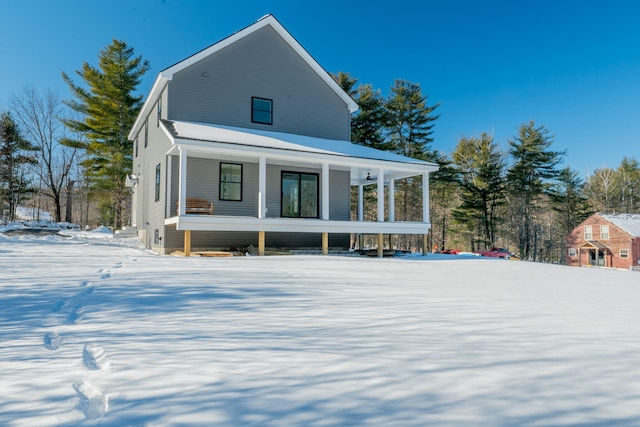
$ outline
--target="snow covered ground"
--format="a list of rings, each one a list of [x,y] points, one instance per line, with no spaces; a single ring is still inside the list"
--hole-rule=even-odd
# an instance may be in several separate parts
[[[450,255],[381,259],[299,256],[280,257],[186,258],[152,255],[133,240],[112,239],[110,233],[76,233],[72,236],[0,236],[0,426],[187,426],[471,426],[623,426],[640,425],[640,274],[636,272],[579,268]]]

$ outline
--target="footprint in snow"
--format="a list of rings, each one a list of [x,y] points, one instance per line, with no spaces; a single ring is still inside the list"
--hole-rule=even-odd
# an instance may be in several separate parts
[[[56,350],[60,348],[62,344],[62,339],[58,333],[54,331],[53,332],[49,332],[44,335],[44,345],[46,349],[51,350]]]
[[[90,295],[95,291],[97,287],[95,286],[91,286],[89,287],[88,287],[78,293],[77,296],[85,296]]]
[[[87,420],[95,420],[101,418],[108,410],[108,396],[95,386],[84,380],[72,384],[80,399],[79,407]]]
[[[78,304],[74,308],[69,314],[67,318],[65,323],[68,324],[78,324],[82,318],[84,313],[84,309],[82,305]]]
[[[101,370],[108,369],[110,365],[108,358],[106,353],[102,347],[96,344],[85,344],[83,351],[83,363],[85,367],[91,370]]]
[[[85,287],[91,284],[91,282],[89,281],[83,281],[80,285],[80,287]]]
[[[105,271],[105,272],[101,274],[100,278],[103,279],[107,279],[111,277],[111,273],[107,271]]]
[[[59,300],[51,309],[52,312],[59,312],[66,303],[67,303],[68,299],[69,298],[63,298]]]
[[[111,267],[114,268],[121,268],[123,266],[123,262],[119,262],[117,263],[113,266]]]

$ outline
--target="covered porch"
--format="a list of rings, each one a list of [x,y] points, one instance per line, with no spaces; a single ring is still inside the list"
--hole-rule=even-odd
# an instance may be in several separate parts
[[[177,162],[177,185],[171,182],[172,174],[168,172],[165,225],[184,232],[184,252],[187,256],[191,251],[191,236],[194,231],[249,231],[258,233],[258,255],[265,254],[265,233],[319,233],[322,237],[322,254],[328,254],[329,234],[373,234],[378,236],[378,255],[382,256],[384,234],[415,234],[424,236],[423,248],[427,248],[426,237],[430,229],[429,208],[429,173],[437,170],[437,165],[341,141],[212,126],[170,122],[172,145],[166,155],[169,171],[176,169],[172,162]],[[247,173],[247,179],[257,181],[254,185],[246,185],[248,194],[242,194],[248,210],[239,215],[220,214],[208,215],[187,214],[185,210],[187,198],[193,196],[189,189],[194,181],[202,178],[193,174],[187,164],[193,159],[207,159],[251,165],[252,174]],[[281,179],[278,171],[295,171],[301,169],[315,172],[309,174],[315,183],[317,201],[313,202],[308,217],[292,217],[285,215],[283,202],[284,172]],[[394,220],[395,179],[421,176],[423,184],[421,221],[410,222]],[[377,221],[364,221],[364,186],[374,186],[377,197]],[[357,187],[357,221],[350,220],[350,187]],[[347,199],[348,215],[335,215],[335,204],[341,204]],[[338,181],[332,178],[338,175],[347,179]],[[172,200],[177,200],[178,209],[173,205]],[[387,196],[385,213],[385,186]]]
[[[610,252],[609,248],[601,242],[597,241],[586,241],[577,247],[578,254],[579,266],[585,266],[608,267],[612,266],[610,260],[608,260]]]

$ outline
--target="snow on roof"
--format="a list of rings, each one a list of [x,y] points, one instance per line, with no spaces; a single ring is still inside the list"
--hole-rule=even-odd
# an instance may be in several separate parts
[[[375,149],[352,143],[350,141],[326,139],[287,133],[276,132],[209,124],[162,120],[163,124],[174,138],[188,139],[238,144],[240,145],[323,154],[361,158],[365,159],[389,161],[421,165],[427,165],[437,167],[435,164],[389,152]]]
[[[615,215],[611,214],[602,214],[601,216],[623,230],[629,233],[635,237],[640,237],[640,214],[619,214]]]

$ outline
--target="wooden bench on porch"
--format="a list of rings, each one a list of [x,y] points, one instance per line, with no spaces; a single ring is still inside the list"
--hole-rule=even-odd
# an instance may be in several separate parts
[[[194,213],[197,214],[202,214],[213,215],[214,211],[214,205],[204,198],[186,198],[186,202],[185,213],[190,214]],[[179,207],[179,200],[176,204],[176,211],[179,216]]]

